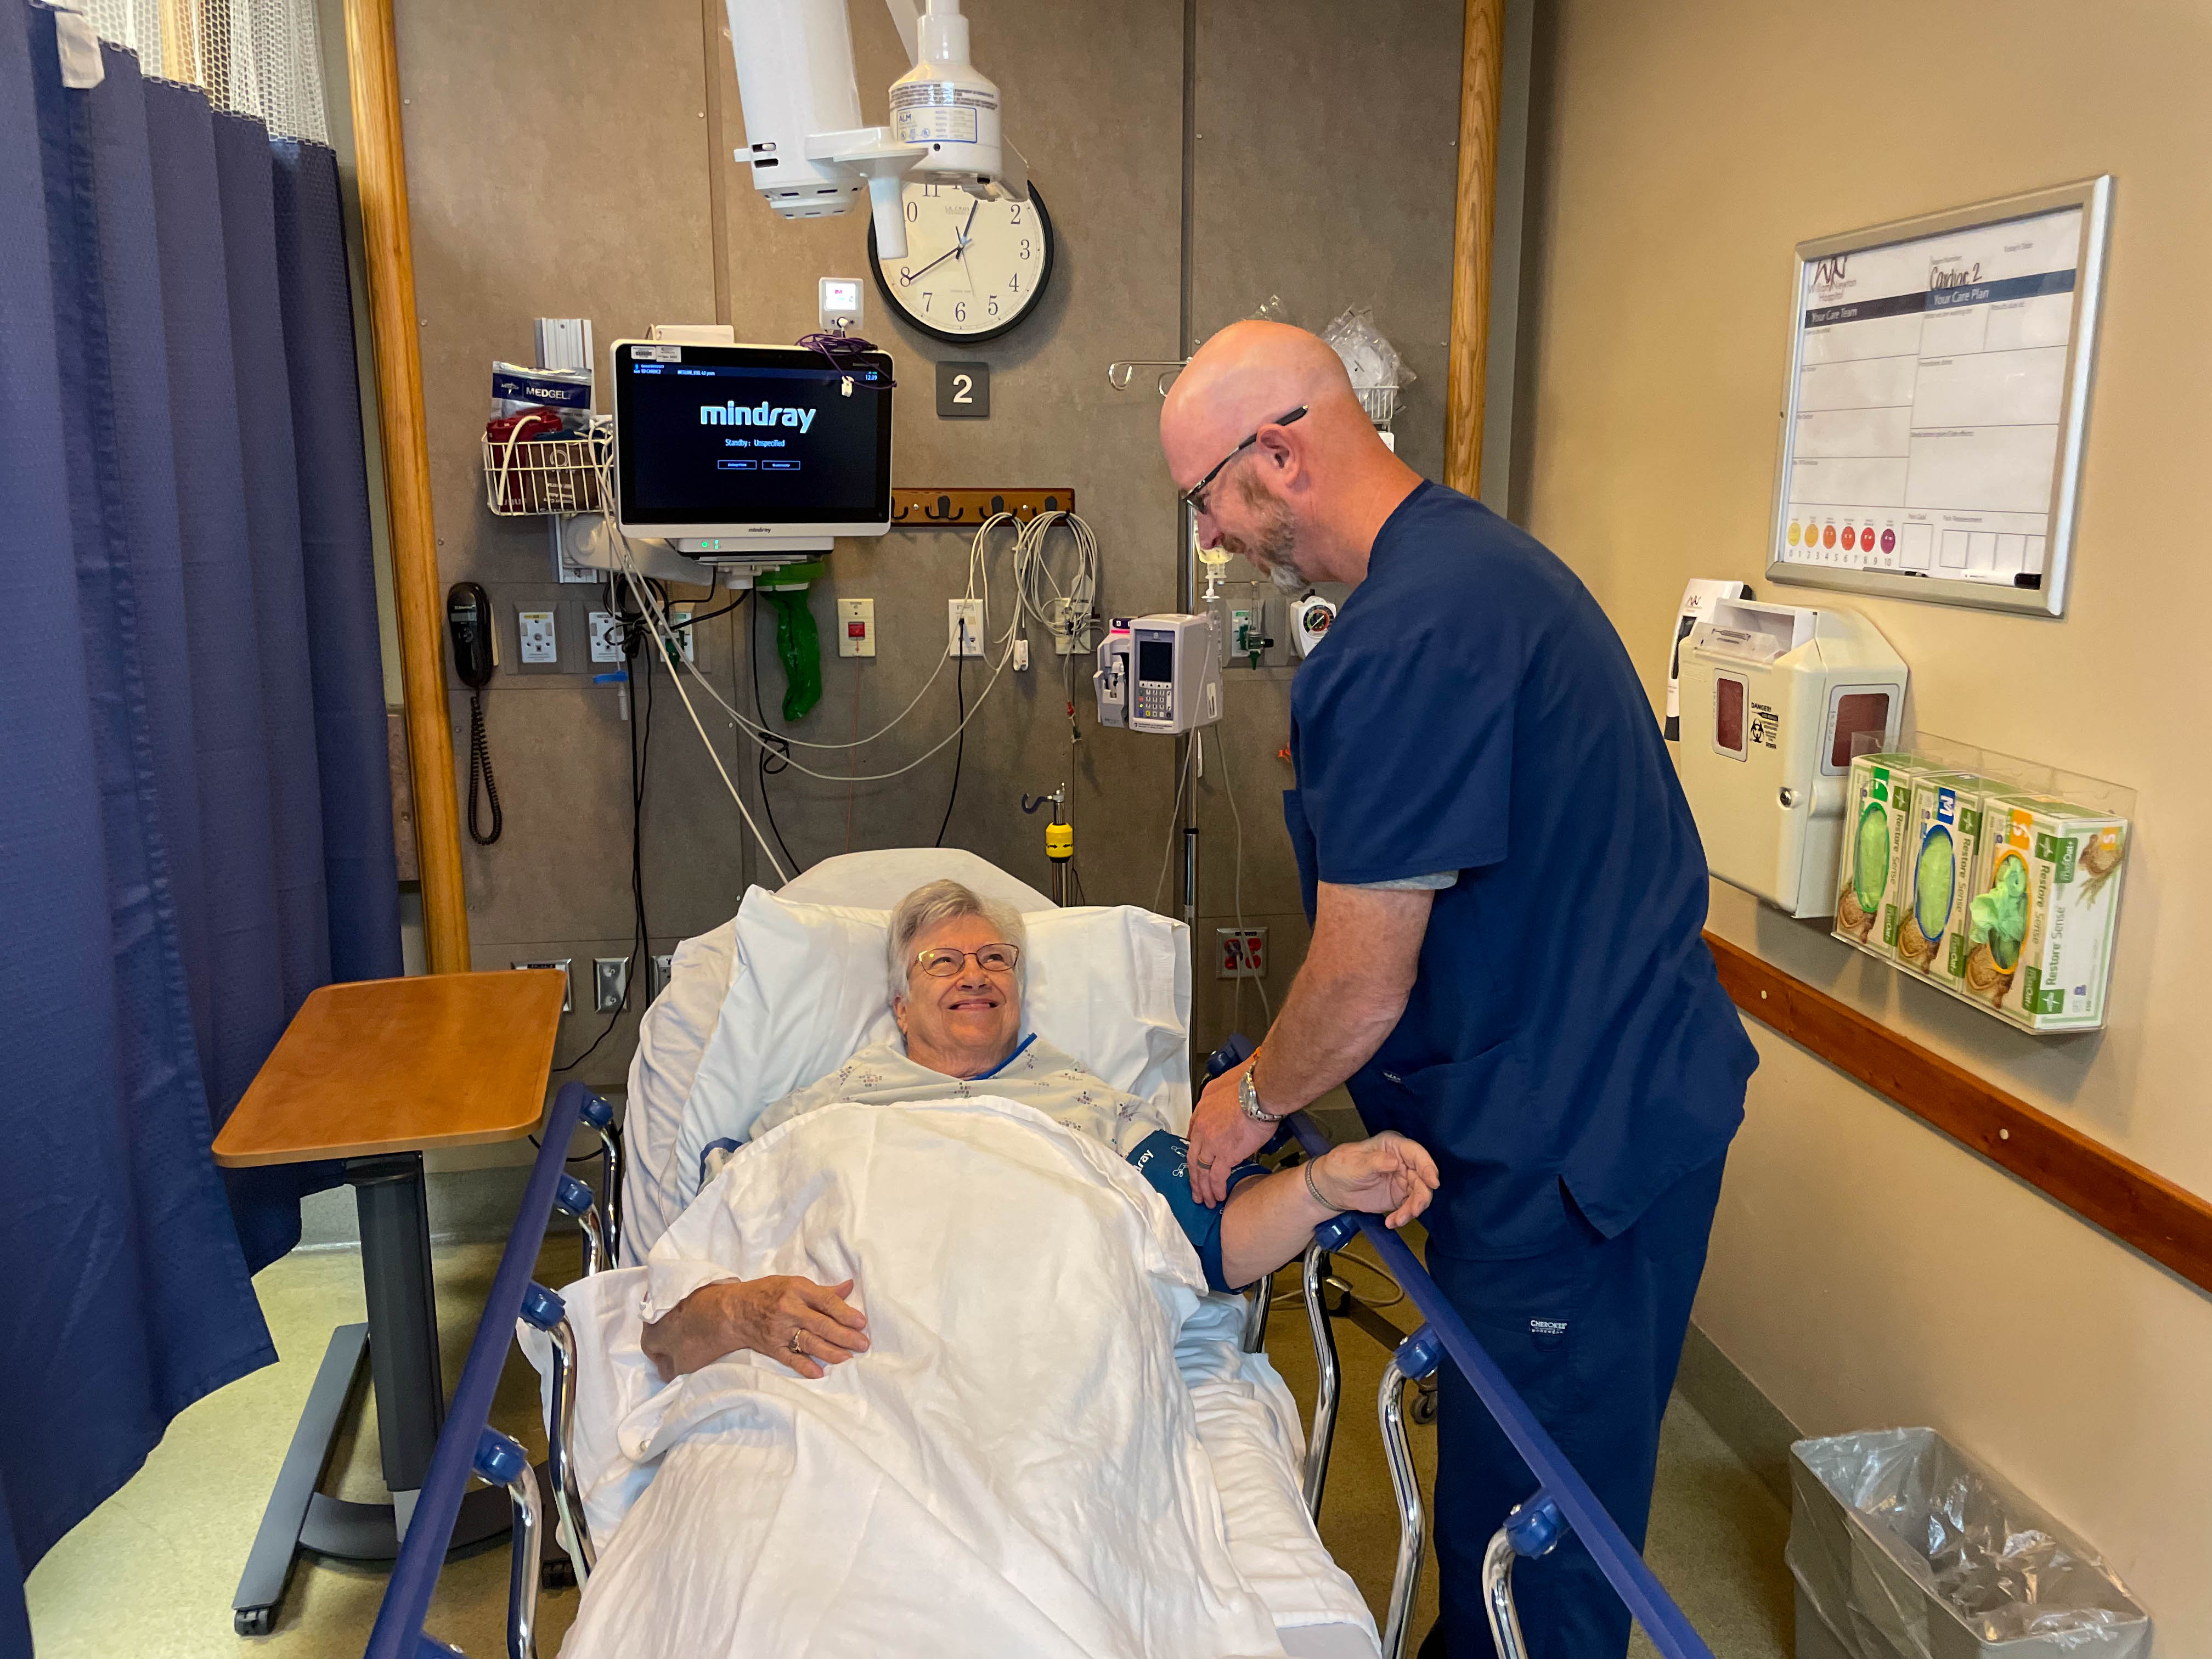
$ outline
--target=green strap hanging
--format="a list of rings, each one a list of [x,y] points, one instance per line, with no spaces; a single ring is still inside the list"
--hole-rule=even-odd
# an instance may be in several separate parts
[[[787,687],[781,706],[781,716],[787,726],[800,720],[817,704],[823,694],[818,629],[808,604],[806,589],[802,586],[759,589],[759,596],[771,605],[776,614],[775,638],[776,652],[787,675]]]

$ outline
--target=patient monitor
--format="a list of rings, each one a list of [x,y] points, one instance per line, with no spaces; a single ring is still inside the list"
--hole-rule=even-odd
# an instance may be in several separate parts
[[[1213,617],[1202,613],[1164,613],[1113,620],[1098,651],[1094,682],[1099,724],[1155,733],[1178,734],[1218,721],[1223,710],[1220,646]]]
[[[1686,641],[1680,659],[1680,775],[1713,874],[1799,917],[1833,913],[1838,850],[1850,769],[1854,755],[1896,745],[1909,671],[1872,623],[1856,612],[1832,606],[1799,607],[1721,599]]]

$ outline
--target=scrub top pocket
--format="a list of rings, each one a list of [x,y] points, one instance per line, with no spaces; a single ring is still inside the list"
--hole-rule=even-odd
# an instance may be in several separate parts
[[[1439,1250],[1469,1259],[1518,1257],[1551,1249],[1568,1238],[1572,1220],[1561,1187],[1552,1121],[1531,1096],[1526,1066],[1515,1040],[1509,1037],[1466,1059],[1400,1073],[1385,1071],[1381,1076],[1399,1097],[1389,1115],[1403,1131],[1425,1146],[1437,1162],[1440,1181],[1428,1228]]]

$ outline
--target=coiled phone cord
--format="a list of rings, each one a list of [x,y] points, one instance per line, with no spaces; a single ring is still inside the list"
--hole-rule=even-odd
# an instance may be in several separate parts
[[[471,720],[468,815],[468,828],[472,840],[482,847],[497,842],[502,832],[503,820],[486,738],[479,691],[471,687]],[[478,826],[478,793],[479,774],[484,795],[489,799],[491,816],[489,833],[484,833]]]

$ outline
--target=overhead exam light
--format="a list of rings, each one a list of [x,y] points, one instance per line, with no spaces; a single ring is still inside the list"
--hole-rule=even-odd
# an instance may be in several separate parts
[[[1002,140],[998,88],[969,61],[969,26],[957,0],[932,0],[921,14],[911,0],[885,0],[914,66],[890,88],[890,126],[862,127],[849,25],[844,0],[726,0],[743,109],[753,185],[782,216],[794,220],[843,215],[868,194],[881,258],[895,260],[907,252],[900,185],[908,179],[954,185],[984,199],[1028,200],[1027,164],[1016,148]]]

